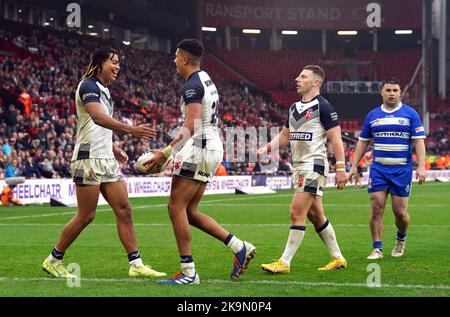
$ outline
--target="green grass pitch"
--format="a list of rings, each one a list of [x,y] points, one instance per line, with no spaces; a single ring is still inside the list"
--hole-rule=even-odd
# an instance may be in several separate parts
[[[265,296],[450,296],[450,184],[429,183],[421,187],[414,183],[409,209],[411,219],[405,255],[401,258],[391,258],[390,253],[394,242],[396,230],[390,202],[385,211],[384,258],[378,262],[365,260],[372,248],[368,224],[370,210],[366,189],[347,188],[343,191],[327,189],[324,196],[325,213],[335,229],[340,247],[348,262],[347,270],[324,272],[316,271],[329,260],[328,252],[311,224],[307,224],[306,236],[292,263],[291,274],[272,275],[262,271],[259,266],[281,256],[289,231],[289,207],[293,191],[284,191],[269,195],[223,195],[205,196],[199,209],[214,218],[233,234],[254,244],[257,248],[257,252],[247,271],[236,283],[229,280],[233,259],[232,253],[222,243],[196,229],[192,228],[193,254],[201,280],[201,285],[175,286],[157,285],[155,279],[132,279],[127,277],[128,265],[125,252],[117,236],[114,215],[108,206],[99,206],[97,216],[65,254],[64,264],[77,263],[81,268],[81,287],[68,287],[65,280],[55,280],[41,270],[41,264],[54,245],[64,224],[76,213],[74,208],[39,206],[8,208],[0,207],[0,296],[184,296],[244,297]],[[179,269],[179,260],[175,241],[166,207],[167,197],[132,199],[133,215],[139,246],[144,262],[171,275]],[[381,287],[367,287],[367,279],[372,272],[367,270],[370,263],[379,263]]]

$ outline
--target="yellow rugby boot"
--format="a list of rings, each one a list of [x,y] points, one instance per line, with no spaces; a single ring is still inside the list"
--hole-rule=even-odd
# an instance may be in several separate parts
[[[319,271],[327,271],[337,269],[345,269],[347,266],[347,261],[343,258],[332,258],[329,263],[322,267],[318,268]]]
[[[267,264],[261,264],[261,269],[267,272],[270,272],[274,274],[279,273],[289,273],[290,271],[290,267],[284,263],[279,259]]]
[[[130,265],[129,273],[129,277],[162,277],[167,275],[166,273],[157,271],[152,269],[151,266],[147,265],[138,266]]]
[[[62,264],[62,261],[58,260],[52,260],[47,257],[44,261],[42,265],[42,269],[49,274],[50,274],[58,278],[77,278],[77,276],[69,272],[66,267]]]

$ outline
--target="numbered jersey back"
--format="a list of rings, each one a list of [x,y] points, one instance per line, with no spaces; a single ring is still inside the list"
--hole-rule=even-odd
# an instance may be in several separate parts
[[[203,144],[203,148],[214,150],[224,150],[219,136],[218,125],[218,118],[219,96],[216,87],[207,73],[203,71],[198,71],[191,75],[184,85],[182,90],[181,111],[184,120],[186,116],[186,107],[193,103],[198,103],[202,105],[202,113],[201,122],[196,123],[196,125],[200,125],[192,137],[195,139],[196,144]]]

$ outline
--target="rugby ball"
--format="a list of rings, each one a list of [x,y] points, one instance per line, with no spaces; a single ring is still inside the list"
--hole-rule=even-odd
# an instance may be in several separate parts
[[[135,164],[135,168],[140,172],[144,174],[157,174],[162,172],[166,170],[171,164],[173,160],[173,159],[172,155],[169,156],[166,161],[162,164],[160,168],[154,169],[149,171],[145,165],[144,167],[144,163],[148,162],[154,155],[154,152],[147,152],[141,155],[140,155]]]

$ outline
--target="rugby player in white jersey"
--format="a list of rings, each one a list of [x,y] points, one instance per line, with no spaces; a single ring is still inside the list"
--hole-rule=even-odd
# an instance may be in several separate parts
[[[149,169],[157,168],[164,163],[170,155],[174,155],[174,167],[171,190],[168,208],[178,246],[181,270],[170,279],[160,281],[159,284],[199,284],[200,280],[196,270],[191,250],[191,237],[190,224],[221,241],[231,249],[235,256],[231,279],[236,279],[245,271],[249,262],[254,256],[256,249],[252,244],[241,240],[231,234],[210,217],[198,211],[197,207],[204,193],[208,180],[214,176],[223,158],[223,146],[219,136],[218,119],[219,96],[216,87],[207,73],[199,68],[204,51],[203,44],[196,39],[186,39],[178,43],[174,61],[177,72],[186,81],[182,89],[181,110],[184,121],[183,126],[173,141],[161,151],[157,151],[152,159],[145,163]]]
[[[336,111],[327,100],[320,96],[320,88],[326,76],[321,66],[309,65],[304,67],[301,73],[296,79],[297,91],[302,99],[289,108],[289,117],[281,132],[269,143],[257,151],[260,157],[279,148],[291,143],[294,172],[293,179],[295,191],[291,204],[290,212],[291,222],[290,231],[284,252],[279,259],[267,264],[262,264],[261,268],[265,271],[273,273],[290,273],[291,262],[301,243],[305,234],[306,226],[306,216],[312,222],[317,232],[329,251],[332,260],[318,270],[328,270],[346,268],[347,263],[338,246],[334,230],[329,221],[324,214],[322,199],[323,192],[328,174],[328,164],[326,148],[326,140],[330,140],[336,161],[336,177],[335,184],[338,189],[343,189],[346,182],[345,159],[340,127]]]
[[[134,126],[122,123],[112,118],[113,106],[111,95],[107,86],[115,81],[120,68],[119,52],[113,48],[102,47],[95,51],[88,67],[76,91],[76,106],[78,119],[77,126],[77,138],[72,158],[71,169],[73,180],[76,185],[76,194],[78,207],[77,214],[67,223],[62,232],[59,239],[51,253],[45,260],[42,265],[43,270],[56,277],[75,278],[62,263],[63,255],[85,227],[94,219],[100,191],[115,213],[118,233],[120,239],[128,255],[130,277],[154,277],[165,276],[165,273],[158,272],[143,264],[138,249],[132,219],[132,210],[129,202],[126,184],[120,170],[119,162],[126,163],[128,159],[127,154],[112,143],[113,131],[123,132],[148,141],[156,135],[155,131],[145,124]],[[99,256],[109,256],[104,252],[98,252]],[[99,241],[100,248],[103,241]]]

